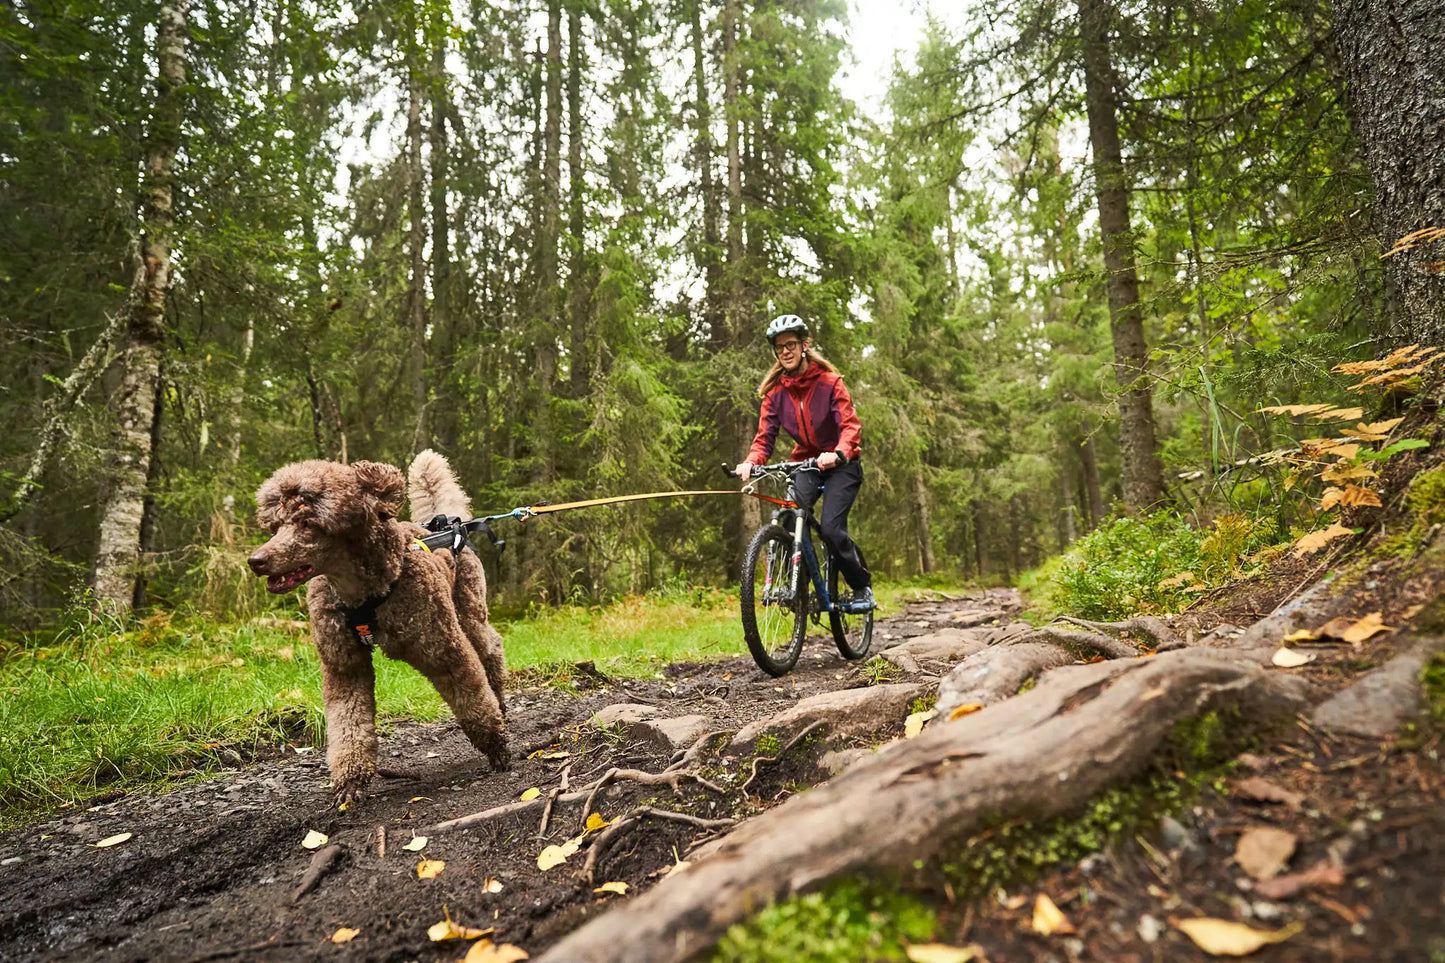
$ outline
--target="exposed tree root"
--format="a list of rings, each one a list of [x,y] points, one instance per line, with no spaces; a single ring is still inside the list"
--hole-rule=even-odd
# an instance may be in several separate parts
[[[938,716],[946,719],[949,712],[964,704],[992,705],[1016,694],[1024,682],[1049,670],[1073,663],[1075,657],[1062,647],[1051,643],[1023,642],[991,647],[968,657],[952,669],[940,683],[937,704]]]
[[[1173,644],[1178,641],[1176,634],[1161,620],[1152,616],[1138,616],[1122,622],[1094,622],[1066,616],[1058,620],[1098,632],[1130,633],[1153,641],[1157,647]]]
[[[548,793],[545,808],[539,824],[538,837],[546,836],[553,807],[558,796],[569,789],[569,778],[572,764],[568,763],[561,771],[559,785]]]
[[[742,786],[740,791],[745,795],[752,784],[757,778],[759,773],[759,766],[764,763],[775,764],[794,747],[818,729],[826,725],[826,720],[817,720],[809,725],[793,736],[785,746],[775,756],[761,756],[754,758],[751,773],[748,779]]]
[[[339,844],[331,843],[316,852],[292,896],[292,902],[295,903],[314,889],[324,877],[341,863],[346,854],[345,848]]]
[[[701,736],[686,750],[675,753],[672,762],[664,771],[668,772],[686,768],[694,763],[699,759],[711,740],[719,736],[732,736],[736,730],[713,730]]]
[[[684,770],[655,773],[613,767],[597,780],[570,792],[558,791],[529,800],[511,803],[448,820],[426,827],[422,832],[433,834],[470,827],[495,819],[537,808],[543,808],[549,815],[553,805],[583,800],[584,806],[580,819],[584,826],[597,793],[608,785],[621,781],[635,782],[644,785],[668,784],[677,792],[683,780],[691,780],[708,789],[721,794],[725,792],[723,788],[709,781],[696,771]]]
[[[1140,648],[1129,643],[1110,638],[1098,632],[1073,630],[1052,626],[1043,626],[1015,639],[1011,639],[1007,644],[1018,644],[1024,642],[1051,642],[1083,655],[1089,653],[1096,653],[1109,659],[1134,658],[1141,654]]]
[[[668,784],[675,793],[679,791],[681,780],[690,779],[707,788],[720,794],[726,792],[723,788],[707,780],[694,770],[666,771],[654,774],[639,770],[612,768],[588,788],[590,792],[585,801],[580,818],[580,823],[584,828],[588,817],[592,811],[592,805],[596,795],[604,788],[613,782],[626,780],[643,785]]]
[[[668,877],[650,891],[577,929],[540,958],[575,963],[634,960],[680,961],[713,944],[726,928],[779,898],[815,888],[838,874],[863,871],[905,871],[917,860],[930,860],[1001,814],[1046,818],[1071,811],[1107,785],[1139,774],[1171,734],[1175,723],[1211,710],[1232,709],[1255,725],[1293,716],[1305,700],[1306,682],[1215,650],[1191,649],[1144,659],[1122,659],[1061,668],[1044,675],[1036,688],[981,711],[930,729],[858,765],[840,777],[741,824],[725,838],[706,845],[686,872]]]
[[[588,885],[594,884],[596,865],[620,834],[648,816],[686,823],[710,831],[730,828],[738,822],[733,818],[708,819],[687,814],[658,809],[648,806],[641,806],[616,819],[606,830],[597,836],[591,847],[580,875]]]

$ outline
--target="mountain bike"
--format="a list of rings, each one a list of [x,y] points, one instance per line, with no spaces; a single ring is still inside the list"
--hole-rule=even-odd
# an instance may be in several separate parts
[[[852,592],[843,579],[836,554],[829,548],[821,569],[812,536],[815,531],[822,541],[821,529],[811,510],[800,511],[792,478],[800,471],[818,471],[815,458],[797,462],[783,462],[753,468],[752,477],[769,479],[786,484],[785,499],[758,496],[778,505],[770,520],[754,534],[744,556],[741,572],[741,613],[745,640],[759,668],[774,677],[790,672],[801,654],[809,618],[818,626],[826,612],[834,641],[844,658],[853,662],[864,657],[870,649],[874,617],[873,606],[854,602]],[[724,471],[733,476],[733,469],[724,465]]]

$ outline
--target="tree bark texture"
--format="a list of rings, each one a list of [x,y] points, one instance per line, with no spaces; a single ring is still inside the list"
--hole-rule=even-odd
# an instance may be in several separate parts
[[[164,0],[159,10],[157,40],[157,88],[148,146],[142,207],[144,236],[140,247],[144,273],[138,273],[139,291],[135,292],[119,357],[121,380],[113,399],[115,422],[114,448],[107,461],[106,498],[102,509],[96,557],[94,593],[98,602],[116,611],[129,611],[132,606],[136,568],[139,557],[146,485],[152,455],[151,438],[163,351],[164,315],[172,280],[170,249],[173,221],[174,160],[180,144],[186,66],[187,17],[184,0]]]
[[[427,417],[426,346],[427,319],[425,246],[427,229],[425,213],[425,180],[422,164],[422,80],[415,65],[408,67],[407,161],[409,222],[408,242],[410,261],[410,276],[407,321],[411,337],[409,376],[412,398],[414,422],[412,455],[430,446],[430,434]]]
[[[1354,127],[1376,187],[1375,219],[1386,249],[1423,227],[1445,228],[1445,74],[1445,10],[1430,0],[1335,0],[1335,24]],[[1384,264],[1398,313],[1392,326],[1402,339],[1438,345],[1445,335],[1445,241],[1434,241],[1386,258]]]
[[[915,519],[919,551],[920,571],[925,574],[933,572],[937,567],[933,549],[931,529],[931,514],[928,490],[921,461],[914,469],[914,481]]]
[[[696,135],[695,158],[700,177],[703,237],[700,258],[706,286],[703,318],[711,340],[716,344],[726,342],[726,335],[721,329],[725,315],[720,306],[723,299],[719,226],[720,206],[714,169],[714,146],[711,129],[712,115],[704,49],[704,29],[702,15],[702,0],[691,0],[691,42],[693,58]]]
[[[1147,368],[1148,356],[1130,224],[1129,194],[1119,137],[1116,84],[1109,45],[1110,13],[1106,0],[1078,0],[1086,106],[1094,164],[1108,300],[1114,347],[1116,380],[1120,389],[1120,436],[1124,501],[1130,511],[1142,511],[1159,502],[1164,496],[1162,467],[1157,454],[1151,385]]]
[[[567,89],[568,111],[569,237],[570,257],[568,279],[568,317],[570,328],[570,387],[573,398],[585,398],[589,394],[591,381],[590,302],[591,274],[588,264],[586,241],[586,188],[583,163],[582,77],[585,53],[580,0],[568,0],[568,70]]]
[[[430,118],[428,137],[429,161],[429,201],[431,225],[431,310],[430,391],[441,397],[450,390],[457,321],[453,311],[452,292],[451,231],[449,169],[450,150],[448,120],[452,113],[448,84],[445,35],[449,22],[439,11],[433,14],[431,62],[428,75]],[[456,414],[453,404],[441,404],[429,408],[430,443],[450,452],[456,440]]]
[[[1104,506],[1095,445],[1092,435],[1086,435],[1079,447],[1079,453],[1089,514],[1089,522],[1088,527],[1090,531],[1098,527],[1104,516]]]
[[[1025,817],[1040,820],[1068,813],[1108,785],[1138,776],[1170,737],[1175,723],[1218,709],[1239,709],[1239,717],[1257,725],[1289,718],[1303,703],[1306,683],[1218,651],[1199,649],[1057,669],[1042,677],[1033,690],[962,718],[933,727],[816,788],[746,822],[717,843],[705,846],[686,871],[669,877],[644,894],[576,930],[539,959],[583,963],[632,960],[680,961],[713,944],[726,928],[782,898],[814,889],[845,873],[911,872],[915,860],[932,861],[995,819]]]

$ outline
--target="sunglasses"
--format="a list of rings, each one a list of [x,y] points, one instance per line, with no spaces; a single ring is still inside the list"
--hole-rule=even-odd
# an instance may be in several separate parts
[[[802,340],[790,340],[785,342],[775,343],[773,347],[774,354],[781,355],[794,349],[801,349],[802,345]]]

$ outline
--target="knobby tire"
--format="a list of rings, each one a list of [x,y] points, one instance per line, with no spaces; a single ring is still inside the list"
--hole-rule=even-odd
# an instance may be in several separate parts
[[[835,643],[841,654],[847,661],[856,661],[865,657],[870,649],[874,618],[873,609],[863,613],[846,613],[836,608],[828,614]],[[842,601],[844,590],[851,602],[852,594],[840,572],[836,556],[829,551],[827,588],[830,598],[836,603]],[[859,548],[859,558],[866,564],[861,548]]]
[[[809,583],[806,571],[800,574],[797,593],[787,605],[757,597],[763,589],[770,544],[777,547],[771,593],[776,596],[779,586],[786,587],[792,583],[793,538],[777,525],[769,525],[757,530],[745,554],[741,574],[741,613],[745,639],[756,663],[765,672],[775,677],[783,675],[791,670],[799,658],[806,635]]]

